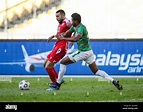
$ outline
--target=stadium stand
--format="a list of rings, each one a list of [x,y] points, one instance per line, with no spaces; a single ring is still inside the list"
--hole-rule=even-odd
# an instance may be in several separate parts
[[[39,36],[40,34],[48,31],[43,31],[46,30],[47,30],[47,28],[43,28],[40,32],[39,29],[35,31],[34,28],[37,28],[37,25],[41,25],[41,23],[43,23],[45,24],[47,20],[42,21],[44,20],[41,18],[44,18],[48,16],[51,12],[50,10],[57,8],[58,8],[61,1],[62,0],[34,0],[34,2],[33,4],[33,0],[26,0],[24,1],[19,3],[19,2],[15,5],[9,8],[8,13],[9,14],[11,14],[11,16],[7,16],[8,20],[7,18],[7,34],[4,33],[6,32],[0,31],[3,33],[0,33],[0,39],[35,39],[40,38]],[[5,30],[4,20],[5,19],[1,20],[0,26],[1,30]],[[4,12],[3,10],[0,14],[4,19]],[[38,32],[38,34],[35,34],[35,32]],[[46,34],[42,35],[44,36]]]
[[[63,8],[66,12],[67,17],[70,18],[71,13],[75,12],[79,12],[82,16],[82,22],[87,26],[89,33],[90,38],[93,39],[142,39],[143,37],[143,32],[142,34],[143,29],[142,24],[143,26],[143,14],[138,12],[142,10],[142,5],[143,1],[141,0],[134,1],[124,0],[126,1],[110,0],[108,2],[105,0],[98,1],[90,0],[17,0],[18,1],[13,4],[14,5],[8,6],[7,13],[8,22],[7,26],[8,30],[6,30],[5,25],[5,14],[6,10],[4,10],[4,7],[0,9],[0,39],[43,39],[47,38],[47,36],[53,34],[51,33],[55,33],[57,24],[55,21],[55,11],[58,9]],[[11,0],[7,0],[7,2],[11,1]]]
[[[5,24],[5,18],[7,18],[7,27],[8,29],[13,27],[17,24],[23,23],[26,20],[30,19],[34,17],[37,17],[37,15],[44,12],[44,11],[48,11],[53,5],[55,6],[60,2],[56,2],[61,0],[15,0],[17,1],[13,0],[5,0],[8,2],[2,2],[0,3],[4,5],[2,6],[4,7],[0,8],[0,18],[1,16],[0,24],[0,28],[3,29],[4,29],[5,25],[4,22]]]

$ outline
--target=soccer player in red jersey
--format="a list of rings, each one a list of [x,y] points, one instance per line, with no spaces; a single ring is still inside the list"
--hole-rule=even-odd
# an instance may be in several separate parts
[[[48,55],[46,60],[45,60],[44,64],[43,64],[53,84],[54,83],[55,83],[58,77],[58,73],[57,73],[54,67],[54,65],[58,62],[64,57],[67,52],[68,48],[68,41],[64,40],[56,39],[55,45],[54,46],[52,50]],[[62,34],[68,30],[71,26],[71,22],[70,20],[66,18],[65,13],[65,11],[61,9],[57,11],[56,12],[56,19],[59,23],[57,30],[57,34],[55,35],[50,36],[47,41],[49,42],[52,39],[56,36]],[[65,67],[67,66],[63,65],[60,65],[61,68],[62,66],[62,70],[64,70],[64,71],[60,71],[59,70],[59,74],[60,72],[64,72],[65,70],[66,69]]]

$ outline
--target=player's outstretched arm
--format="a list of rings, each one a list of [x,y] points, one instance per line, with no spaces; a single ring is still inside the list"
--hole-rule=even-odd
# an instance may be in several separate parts
[[[54,35],[50,36],[47,40],[47,42],[49,42],[56,36]]]

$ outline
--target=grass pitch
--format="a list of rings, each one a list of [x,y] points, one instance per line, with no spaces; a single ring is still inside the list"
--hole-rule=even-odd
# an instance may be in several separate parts
[[[72,78],[64,77],[65,83],[61,86],[60,90],[48,91],[45,90],[50,87],[47,84],[47,82],[51,82],[50,81],[48,77],[14,77],[10,79],[12,80],[10,81],[0,81],[0,102],[143,102],[143,78],[116,78],[114,79],[118,79],[123,86],[123,90],[117,90],[117,88],[110,82],[103,80],[98,79],[100,78]],[[28,90],[19,90],[18,85],[21,80],[28,80],[30,83],[30,89]]]

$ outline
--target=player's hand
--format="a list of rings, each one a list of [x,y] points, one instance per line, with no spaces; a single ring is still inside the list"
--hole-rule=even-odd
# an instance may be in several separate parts
[[[51,41],[53,37],[54,38],[56,36],[53,36],[55,35],[51,36],[47,39],[47,42]]]
[[[74,45],[73,44],[73,42],[69,42],[70,46]]]

